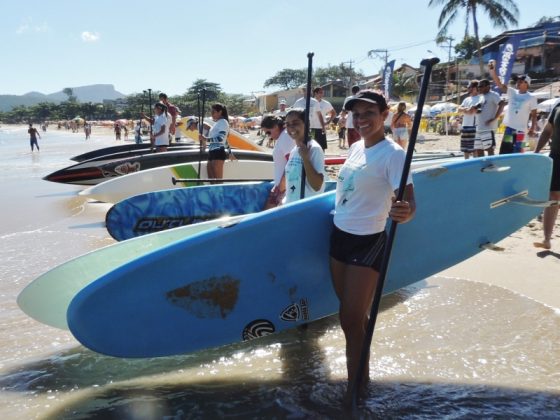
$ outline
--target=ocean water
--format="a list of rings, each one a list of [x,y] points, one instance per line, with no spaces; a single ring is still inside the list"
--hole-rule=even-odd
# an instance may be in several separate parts
[[[38,275],[69,259],[113,242],[102,225],[108,205],[87,203],[77,195],[80,187],[44,182],[42,176],[71,164],[69,156],[116,143],[111,138],[95,135],[87,143],[82,135],[50,128],[39,141],[42,151],[30,153],[26,127],[0,127],[0,189],[2,196],[0,237],[0,419],[162,419],[215,418],[349,418],[340,403],[346,384],[344,340],[336,315],[310,324],[307,329],[297,329],[254,341],[176,357],[134,360],[105,357],[85,349],[67,332],[46,326],[27,317],[16,305],[17,294]],[[359,408],[361,418],[560,418],[560,311],[508,290],[471,279],[452,279],[435,276],[384,298],[373,341],[371,360],[372,384]]]

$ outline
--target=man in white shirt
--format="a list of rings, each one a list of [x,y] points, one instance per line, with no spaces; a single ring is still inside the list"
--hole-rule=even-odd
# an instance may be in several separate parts
[[[537,98],[528,92],[531,80],[529,76],[525,75],[519,76],[513,79],[517,87],[506,86],[499,78],[496,73],[493,62],[490,62],[488,66],[490,74],[494,82],[503,93],[507,92],[508,109],[505,115],[503,123],[506,126],[500,147],[500,154],[519,153],[524,153],[526,145],[525,136],[529,118],[531,119],[531,126],[528,133],[530,137],[536,136],[537,120]]]
[[[327,149],[327,127],[330,122],[336,115],[336,113],[331,103],[323,99],[324,91],[321,87],[318,87],[313,90],[314,99],[319,103],[319,108],[311,115],[310,113],[310,127],[313,132],[314,138],[319,144],[323,150],[323,151]]]
[[[480,108],[480,102],[481,98],[478,93],[478,80],[473,80],[469,83],[468,90],[468,96],[463,101],[461,105],[458,109],[458,112],[463,114],[463,119],[461,132],[460,147],[461,151],[463,151],[465,159],[469,159],[470,155],[474,154],[474,148],[476,136],[477,113]]]
[[[483,79],[479,81],[479,92],[481,99],[477,115],[477,130],[474,147],[475,151],[475,157],[483,157],[486,150],[489,155],[494,155],[494,149],[496,144],[495,139],[495,131],[498,125],[498,119],[502,112],[506,102],[496,93],[490,90],[491,85],[489,79]]]

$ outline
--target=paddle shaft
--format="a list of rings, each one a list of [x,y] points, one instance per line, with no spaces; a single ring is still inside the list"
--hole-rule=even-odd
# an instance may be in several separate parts
[[[197,178],[178,178],[172,177],[171,180],[174,186],[178,183],[182,183],[205,182],[269,182],[273,180],[270,178],[261,178],[257,179],[251,178],[232,178],[228,179],[210,178],[205,179]]]
[[[354,381],[351,385],[351,394],[353,407],[357,407],[358,385],[362,381],[364,368],[368,360],[371,344],[383,289],[389,264],[393,244],[398,224],[397,222],[392,221],[387,239],[374,296],[362,349],[359,366]],[[433,66],[439,62],[438,58],[435,57],[422,60],[421,65],[425,66],[423,77],[418,100],[418,104],[410,135],[408,147],[396,200],[402,201],[406,187],[418,132],[422,115],[422,109],[425,101],[431,73]]]
[[[199,122],[199,135],[202,135],[203,131],[203,127],[202,114],[201,105],[200,92],[197,92],[197,111]],[[203,145],[199,138],[199,157],[197,177],[200,178],[201,167],[202,153]]]
[[[310,120],[309,122],[310,110],[311,89],[312,71],[312,64],[314,53],[310,51],[307,55],[308,61],[307,76],[306,95],[304,117],[304,144],[306,148],[309,140]],[[300,199],[305,198],[305,192],[306,174],[302,159],[302,174],[301,178]]]
[[[149,132],[151,147],[153,151],[154,147],[154,144],[152,139],[153,129],[153,118],[152,99],[152,94],[151,96],[152,89],[150,88],[149,87],[148,92],[149,107],[150,117],[150,123]]]

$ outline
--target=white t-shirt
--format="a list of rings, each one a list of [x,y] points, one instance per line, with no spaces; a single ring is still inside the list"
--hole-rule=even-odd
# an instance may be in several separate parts
[[[477,105],[481,100],[481,95],[476,95],[474,96],[469,96],[462,101],[461,107],[466,108],[470,108]],[[463,118],[462,125],[463,127],[468,126],[473,126],[477,125],[478,121],[477,114],[463,114]]]
[[[391,200],[399,186],[406,156],[405,152],[400,146],[390,139],[386,139],[367,149],[362,139],[350,147],[347,158],[339,173],[337,183],[334,222],[339,229],[352,234],[361,235],[375,234],[384,230],[392,202]],[[412,184],[412,177],[409,173],[408,184]]]
[[[279,185],[284,173],[288,158],[292,150],[295,146],[295,142],[289,135],[285,129],[281,133],[278,139],[276,140],[272,154],[274,163],[274,185],[277,186]]]
[[[288,161],[285,168],[286,180],[286,189],[285,202],[287,203],[300,200],[302,168],[303,163],[296,146],[292,150]],[[326,174],[324,166],[324,153],[320,145],[314,140],[310,139],[307,146],[310,150],[310,160],[314,169],[324,177],[324,182],[326,179]],[[308,178],[306,176],[305,185],[305,193],[304,197],[307,198],[324,192],[325,181],[319,190],[315,191],[309,184]]]
[[[210,129],[207,136],[208,141],[208,145],[209,151],[218,149],[226,146],[228,133],[229,133],[229,122],[224,118],[222,118],[215,122],[215,123]]]
[[[346,124],[346,128],[354,128],[353,123],[353,119],[352,112],[350,111],[346,111],[348,112],[347,117]],[[345,98],[342,109],[345,109],[346,103],[351,99],[355,97],[353,96],[349,96]]]
[[[152,127],[152,131],[154,134],[159,132],[162,126],[166,128],[160,135],[155,137],[155,146],[164,146],[169,145],[167,122],[168,118],[165,117],[165,114],[160,114],[162,115],[155,116],[154,122]]]
[[[532,110],[537,109],[537,98],[528,92],[521,94],[518,90],[508,86],[507,93],[508,109],[503,122],[506,127],[510,127],[516,130],[525,132],[527,129],[529,117]]]
[[[326,115],[331,112],[329,111],[334,110],[334,109],[331,103],[323,99],[320,101],[316,101],[319,105],[318,109],[314,110],[316,111],[319,110],[323,117],[323,119],[326,123]],[[313,115],[314,118],[310,118],[310,128],[313,128],[322,129],[322,126],[321,126],[319,117],[315,111]]]
[[[480,95],[482,99],[481,101],[482,105],[481,110],[477,117],[477,130],[481,131],[496,130],[498,123],[498,119],[496,119],[489,124],[486,124],[486,120],[487,121],[494,118],[499,105],[501,101],[500,95],[494,92],[490,91],[489,93]]]
[[[309,128],[322,128],[320,124],[319,119],[317,112],[320,112],[320,105],[318,101],[314,98],[310,98],[310,104],[309,117],[310,123]],[[306,98],[302,97],[297,100],[291,108],[299,108],[306,109]]]

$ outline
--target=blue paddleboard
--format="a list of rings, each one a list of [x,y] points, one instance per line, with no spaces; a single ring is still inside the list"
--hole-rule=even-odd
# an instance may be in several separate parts
[[[335,193],[331,192],[253,215],[226,229],[211,229],[196,236],[175,242],[122,265],[82,289],[69,304],[67,319],[70,330],[83,345],[97,352],[118,357],[150,357],[175,355],[249,339],[281,331],[337,312],[338,303],[331,284],[328,253]],[[467,160],[457,163],[427,168],[414,174],[417,205],[416,218],[398,228],[384,291],[389,293],[435,274],[480,252],[485,244],[497,242],[514,232],[538,215],[542,209],[514,202],[547,199],[551,173],[551,159],[535,154],[519,154]]]
[[[273,183],[269,182],[237,183],[199,186],[179,189],[163,190],[138,195],[122,200],[111,207],[106,215],[106,227],[110,235],[115,239],[120,241],[151,233],[226,216],[242,215],[262,211]],[[335,182],[327,181],[325,191],[333,190],[337,186]]]

